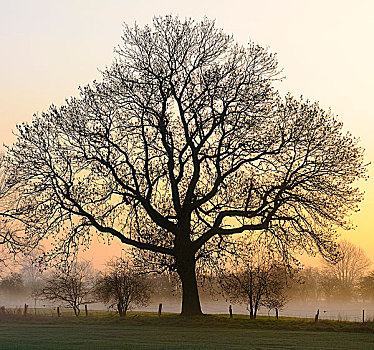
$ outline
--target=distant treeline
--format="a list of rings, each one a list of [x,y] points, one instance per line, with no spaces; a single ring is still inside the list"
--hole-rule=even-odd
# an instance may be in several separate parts
[[[338,261],[333,263],[324,262],[320,268],[308,267],[301,269],[282,264],[261,245],[256,246],[253,250],[241,253],[231,264],[217,269],[212,274],[200,273],[198,277],[201,299],[213,298],[218,301],[223,300],[246,305],[251,317],[255,317],[259,307],[278,310],[291,301],[374,301],[374,271],[370,271],[371,263],[361,249],[346,241],[341,241],[340,246],[340,256]],[[9,304],[21,298],[37,301],[47,300],[56,306],[72,308],[78,317],[82,305],[100,302],[117,311],[121,316],[125,316],[127,311],[138,306],[146,306],[152,301],[180,298],[181,294],[180,281],[176,274],[145,273],[143,269],[134,267],[129,261],[121,258],[115,258],[108,262],[105,272],[94,270],[91,263],[86,261],[76,262],[67,266],[43,271],[36,267],[32,261],[25,260],[18,271],[3,274],[0,278],[0,305]]]

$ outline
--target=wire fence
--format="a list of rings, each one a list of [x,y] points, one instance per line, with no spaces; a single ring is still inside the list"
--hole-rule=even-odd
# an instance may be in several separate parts
[[[279,316],[304,319],[314,319],[317,312],[319,309],[319,319],[324,320],[330,320],[360,322],[374,321],[374,305],[366,303],[358,303],[346,304],[346,308],[338,307],[322,302],[320,304],[316,303],[303,306],[290,304],[279,310]],[[72,309],[47,303],[33,303],[27,301],[23,304],[6,304],[6,306],[0,306],[0,313],[6,311],[15,314],[25,314],[50,317],[63,316],[70,316],[75,314]],[[176,300],[161,300],[152,303],[146,307],[133,309],[134,312],[152,312],[157,313],[159,308],[159,304],[162,303],[162,312],[171,313],[180,313],[180,302]],[[219,302],[211,302],[203,301],[202,306],[203,312],[207,314],[229,314],[229,303]],[[88,315],[95,315],[112,312],[116,310],[109,310],[102,303],[87,304]],[[233,314],[246,315],[250,315],[245,305],[232,305]],[[260,308],[257,313],[258,316],[274,318],[276,314],[275,310],[268,310],[265,308]],[[85,315],[85,306],[81,305],[81,315]]]

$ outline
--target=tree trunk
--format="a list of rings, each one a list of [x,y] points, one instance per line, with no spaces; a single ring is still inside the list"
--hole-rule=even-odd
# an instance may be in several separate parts
[[[126,312],[127,310],[125,309],[123,304],[122,303],[118,303],[117,305],[118,311],[120,317],[124,317],[126,316]]]
[[[75,306],[73,306],[73,309],[76,317],[79,317],[80,311],[79,307]]]
[[[250,316],[250,319],[252,319],[256,318],[256,313],[254,311],[252,296],[250,296],[249,304],[247,307],[247,310],[249,310]],[[249,305],[249,309],[248,308]]]
[[[194,256],[186,258],[185,256],[181,259],[177,259],[177,271],[180,277],[182,284],[182,308],[181,315],[184,316],[189,317],[197,315],[202,315],[198,290],[197,284],[195,267],[196,265]]]
[[[256,318],[256,314],[254,313],[252,307],[250,310],[250,319],[255,319]]]
[[[256,319],[258,308],[259,310],[259,304],[258,306],[259,302],[259,300],[258,298],[255,302],[253,313],[253,319]]]

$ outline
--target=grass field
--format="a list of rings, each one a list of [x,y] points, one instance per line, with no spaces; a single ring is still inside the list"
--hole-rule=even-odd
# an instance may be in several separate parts
[[[42,350],[46,349],[61,350],[76,349],[83,350],[90,349],[95,350],[146,349],[293,349],[374,349],[374,326],[371,322],[364,325],[350,322],[322,321],[316,324],[310,320],[284,319],[277,321],[265,318],[251,321],[243,317],[238,317],[231,320],[224,316],[208,316],[191,319],[185,319],[175,315],[166,315],[160,318],[152,314],[130,314],[123,320],[114,315],[97,313],[87,318],[76,319],[72,317],[53,318],[49,317],[29,318],[12,318],[0,320],[0,349],[29,350]]]

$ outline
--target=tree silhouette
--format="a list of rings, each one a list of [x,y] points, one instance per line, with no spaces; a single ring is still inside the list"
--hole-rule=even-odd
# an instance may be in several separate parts
[[[230,259],[226,261],[225,268],[221,269],[218,275],[223,294],[227,298],[232,302],[242,304],[246,304],[251,319],[256,317],[259,309],[262,305],[270,310],[283,307],[287,300],[286,292],[287,286],[287,281],[296,271],[292,266],[284,264],[277,250],[273,249],[271,241],[256,237],[255,239],[240,239],[235,242],[234,252],[231,255]]]
[[[59,303],[64,306],[72,308],[76,317],[78,317],[80,313],[80,308],[83,304],[92,303],[94,300],[94,290],[95,286],[94,279],[94,274],[90,262],[86,261],[82,261],[80,262],[75,262],[69,267],[65,267],[57,269],[51,273],[51,275],[45,279],[44,284],[38,295],[43,299]]]
[[[339,257],[336,262],[323,261],[324,269],[323,273],[320,277],[320,283],[327,297],[333,299],[351,299],[355,294],[357,286],[364,274],[370,267],[372,263],[368,258],[362,248],[358,247],[346,240],[341,240],[339,243]]]
[[[356,246],[350,242],[346,240],[339,241],[339,258],[336,263],[332,263],[324,262],[324,266],[326,271],[344,284],[355,285],[358,281],[369,268],[372,264],[370,260],[366,255],[362,248]]]
[[[135,306],[146,306],[149,304],[151,293],[151,287],[149,281],[146,279],[144,274],[142,274],[133,267],[126,261],[120,258],[111,260],[107,264],[107,271],[97,279],[95,287],[95,293],[98,299],[111,307],[116,307],[120,316],[126,316],[127,311],[132,309]]]
[[[334,226],[348,227],[344,216],[355,208],[361,197],[353,182],[364,175],[363,152],[354,138],[342,132],[342,124],[330,113],[307,101],[279,97],[271,85],[279,76],[276,57],[266,49],[251,42],[244,48],[215,26],[214,22],[206,19],[199,23],[167,16],[154,18],[152,27],[124,27],[122,46],[117,49],[118,59],[103,72],[103,81],[81,88],[79,97],[68,99],[63,107],[51,106],[47,112],[34,117],[32,123],[18,126],[17,140],[7,153],[7,186],[19,195],[8,213],[21,219],[25,226],[24,239],[30,247],[51,236],[55,241],[55,253],[71,253],[80,244],[88,244],[94,230],[104,237],[117,238],[123,243],[138,249],[148,262],[176,271],[181,279],[183,292],[182,315],[201,314],[195,269],[214,261],[235,234],[258,231],[275,239],[285,256],[295,249],[303,249],[310,253],[317,252],[333,260],[335,252]]]

